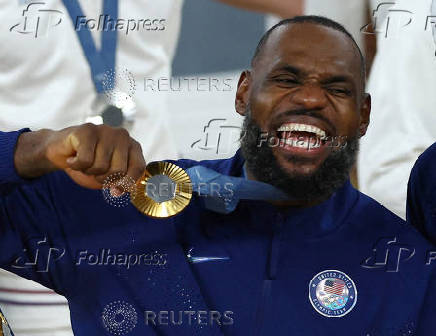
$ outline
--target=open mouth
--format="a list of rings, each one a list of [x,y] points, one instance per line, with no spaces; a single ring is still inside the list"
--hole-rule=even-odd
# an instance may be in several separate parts
[[[327,131],[316,126],[308,124],[300,123],[285,123],[280,126],[277,130],[277,134],[280,140],[280,145],[284,147],[293,148],[297,148],[309,150],[315,150],[321,148],[325,144],[327,137]]]

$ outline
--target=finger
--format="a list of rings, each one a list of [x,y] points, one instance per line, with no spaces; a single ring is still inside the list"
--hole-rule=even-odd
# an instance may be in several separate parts
[[[114,151],[112,158],[110,170],[112,172],[121,172],[125,174],[127,171],[128,163],[129,149],[129,145],[130,144],[127,143],[118,145]]]
[[[108,142],[104,139],[100,139],[96,146],[94,162],[92,163],[91,167],[85,170],[84,172],[89,175],[102,175],[106,174],[109,170],[111,165],[112,157],[115,146],[110,138]]]
[[[70,143],[76,152],[75,156],[67,158],[66,162],[69,168],[76,170],[82,171],[87,169],[93,165],[94,159],[97,142],[97,137],[92,131],[92,127],[80,129],[77,133],[73,133],[69,138]]]
[[[138,142],[134,141],[133,142],[130,147],[128,159],[128,162],[127,175],[134,179],[136,181],[141,177],[144,172],[146,167],[146,163],[144,158],[143,155],[141,146]]]
[[[79,185],[86,188],[93,189],[100,189],[102,188],[102,184],[95,180],[94,176],[86,175],[79,171],[73,170],[69,168],[66,168],[65,171],[70,177],[73,181],[74,181]]]
[[[106,180],[107,177],[112,175],[116,173],[120,173],[121,175],[125,175],[127,171],[128,161],[129,150],[129,146],[126,142],[126,144],[118,143],[113,153],[111,162],[110,167],[106,173],[101,175],[96,176],[96,180],[102,183]]]

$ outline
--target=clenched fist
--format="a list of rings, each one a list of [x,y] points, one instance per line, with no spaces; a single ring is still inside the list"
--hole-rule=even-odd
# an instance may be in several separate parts
[[[121,128],[114,128],[104,125],[85,124],[78,126],[71,127],[58,131],[46,130],[24,133],[19,137],[15,153],[15,164],[18,174],[24,178],[35,178],[56,170],[63,170],[77,183],[84,187],[95,189],[101,188],[104,180],[107,176],[116,172],[124,173],[136,180],[143,174],[146,165],[140,144],[132,138],[126,130]]]

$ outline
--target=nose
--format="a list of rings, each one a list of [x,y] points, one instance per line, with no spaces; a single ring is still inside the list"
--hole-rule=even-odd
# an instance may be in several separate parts
[[[303,85],[294,92],[291,99],[296,104],[306,109],[323,109],[327,103],[327,99],[325,93],[323,89],[317,85],[313,84],[307,84]]]

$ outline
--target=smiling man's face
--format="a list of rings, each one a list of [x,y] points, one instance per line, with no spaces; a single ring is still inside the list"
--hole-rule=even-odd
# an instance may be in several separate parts
[[[357,143],[359,137],[365,134],[369,120],[370,104],[370,97],[364,93],[361,71],[360,55],[353,43],[345,34],[332,28],[312,23],[294,23],[279,27],[272,32],[253,65],[253,70],[242,74],[239,83],[236,101],[237,112],[248,117],[248,122],[277,139],[274,146],[269,146],[276,165],[290,178],[309,178],[325,167],[328,158],[340,155],[340,151],[347,152],[340,146],[334,146],[322,139],[343,139]],[[263,161],[264,166],[272,163]],[[263,143],[259,137],[258,144]],[[257,172],[251,172],[255,177]]]

